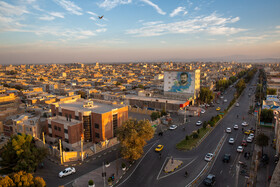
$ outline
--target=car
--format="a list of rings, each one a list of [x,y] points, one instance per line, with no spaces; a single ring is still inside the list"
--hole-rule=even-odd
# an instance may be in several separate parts
[[[236,107],[239,107],[239,103],[236,103]]]
[[[201,121],[197,121],[196,124],[198,126],[202,124],[202,122]]]
[[[76,172],[76,169],[73,167],[70,167],[66,168],[62,171],[59,173],[59,177],[61,178],[72,174]]]
[[[245,140],[249,143],[250,143],[254,140],[253,139],[252,137],[247,137],[247,140]]]
[[[156,153],[157,152],[163,151],[162,150],[164,146],[159,144],[160,145],[156,145],[158,146],[155,148]]]
[[[225,99],[224,102],[227,102],[227,99]]]
[[[254,134],[252,133],[250,133],[248,137],[250,137],[254,138]]]
[[[203,183],[208,186],[213,186],[216,180],[215,175],[211,174],[207,174],[209,175],[204,179]]]
[[[242,126],[248,126],[249,124],[248,123],[244,121],[243,123],[242,121]]]
[[[238,125],[236,123],[234,126],[235,131],[236,130],[238,130]]]
[[[244,130],[244,134],[248,135],[252,132],[250,130],[246,130],[245,132]]]
[[[175,130],[177,127],[177,125],[171,125],[169,128],[169,130]]]
[[[261,161],[262,162],[268,164],[269,160],[269,158],[267,154],[263,154]]]
[[[201,113],[204,114],[205,112],[205,110],[203,109],[201,109]]]
[[[223,162],[229,163],[228,162],[230,161],[231,155],[229,154],[225,154],[223,157]]]
[[[231,133],[231,128],[227,128],[226,131],[227,133]]]
[[[246,140],[242,140],[241,146],[242,146],[246,147],[247,145],[247,144]]]
[[[222,96],[219,98],[223,99],[225,97]]]
[[[207,161],[211,161],[213,157],[213,154],[211,153],[207,153],[205,157],[206,162]]]
[[[217,106],[216,111],[220,111],[221,109],[222,108],[218,107]]]
[[[237,148],[237,152],[238,152],[242,153],[244,149],[243,146],[238,146]]]
[[[233,144],[235,142],[234,138],[230,138],[229,141],[230,144]]]

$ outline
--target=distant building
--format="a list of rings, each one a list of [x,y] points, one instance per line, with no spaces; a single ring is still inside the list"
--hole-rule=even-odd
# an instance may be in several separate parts
[[[16,134],[24,134],[31,135],[31,136],[36,138],[40,138],[41,129],[39,125],[40,125],[39,122],[40,117],[38,116],[30,116],[30,114],[25,114],[21,115],[17,118],[12,120],[13,122],[13,133]]]
[[[93,101],[81,99],[73,99],[64,102],[60,102],[51,104],[51,111],[53,117],[47,118],[47,129],[48,141],[53,143],[57,141],[58,139],[62,139],[64,146],[70,150],[74,150],[80,143],[82,134],[84,134],[84,142],[90,142],[95,143],[116,137],[116,129],[122,125],[128,118],[128,107],[124,105],[116,105],[109,102],[98,100],[93,100]]]

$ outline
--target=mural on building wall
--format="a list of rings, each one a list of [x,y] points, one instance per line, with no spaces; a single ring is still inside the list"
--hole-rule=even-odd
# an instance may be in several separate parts
[[[165,72],[164,75],[164,91],[170,92],[185,93],[194,93],[195,82],[194,84],[195,77],[193,72]]]

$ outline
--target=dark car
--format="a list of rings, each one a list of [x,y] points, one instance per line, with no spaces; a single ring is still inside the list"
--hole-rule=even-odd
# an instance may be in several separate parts
[[[261,161],[266,164],[268,164],[269,160],[269,158],[267,154],[263,154]]]
[[[225,154],[223,157],[223,162],[229,163],[228,162],[230,161],[231,155],[229,154]]]
[[[211,174],[210,174],[204,179],[203,183],[208,186],[210,186],[214,185],[215,181],[215,175]]]

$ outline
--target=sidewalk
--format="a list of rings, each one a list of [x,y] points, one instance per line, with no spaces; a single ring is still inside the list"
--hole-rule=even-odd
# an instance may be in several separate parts
[[[274,136],[274,129],[265,127],[261,127],[263,133],[269,137],[269,145],[263,148],[263,153],[268,155],[269,159],[269,163],[267,165],[263,165],[261,161],[260,164],[258,168],[257,175],[256,187],[269,187],[270,183],[269,178],[269,176],[272,176],[276,165],[275,165],[274,161],[275,149],[270,145],[272,140]]]
[[[118,183],[118,182],[123,176],[129,168],[130,167],[129,163],[121,158],[119,159],[114,161],[110,163],[110,166],[108,167],[103,166],[96,169],[76,179],[72,184],[73,187],[84,187],[88,186],[88,182],[89,180],[93,180],[95,184],[95,187],[108,186],[108,178],[112,176],[114,173],[114,177],[115,179],[113,183],[114,184]],[[125,169],[127,170],[122,170],[122,166],[121,168],[122,163],[125,163],[127,168]],[[102,173],[103,171],[106,172],[106,178],[102,177]]]

